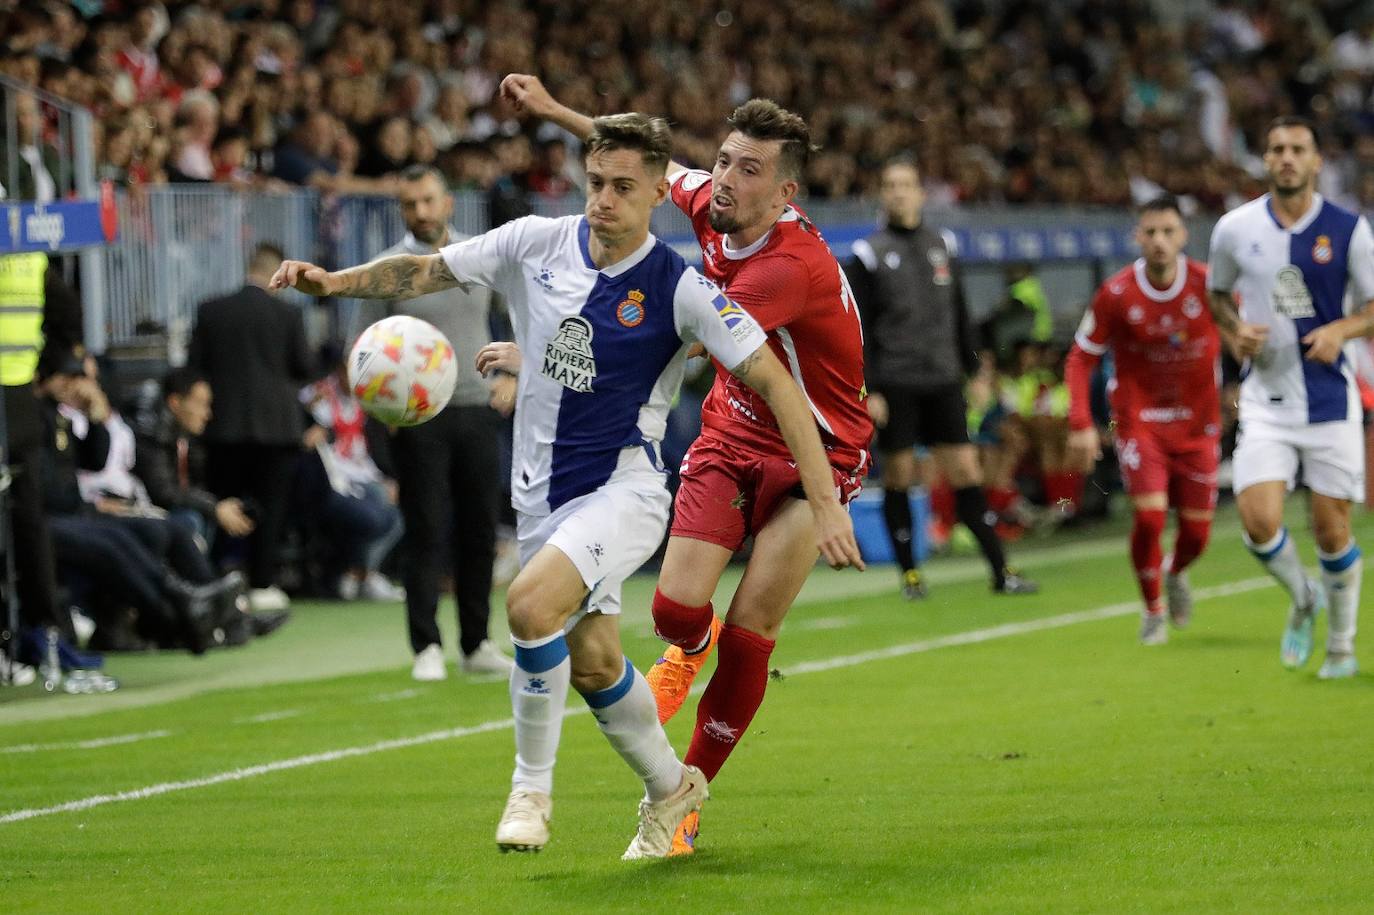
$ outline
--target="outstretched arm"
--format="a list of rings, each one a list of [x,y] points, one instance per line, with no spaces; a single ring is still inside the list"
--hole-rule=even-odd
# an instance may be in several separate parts
[[[517,112],[550,121],[571,133],[581,141],[585,141],[594,130],[593,118],[572,109],[555,100],[537,76],[513,73],[504,78],[499,88],[500,94],[510,102]],[[671,160],[667,167],[667,176],[671,177],[686,168]]]
[[[309,295],[378,299],[406,299],[451,288],[468,286],[456,278],[440,254],[428,255],[397,255],[340,271],[330,272],[310,263],[299,261],[284,261],[268,284],[272,290],[293,287]]]
[[[818,433],[814,417],[801,391],[778,359],[765,343],[731,370],[734,375],[761,395],[775,416],[780,430],[797,464],[803,488],[814,515],[818,548],[827,563],[834,568],[853,566],[862,571],[865,567],[854,536],[850,516],[838,499],[831,469]]]

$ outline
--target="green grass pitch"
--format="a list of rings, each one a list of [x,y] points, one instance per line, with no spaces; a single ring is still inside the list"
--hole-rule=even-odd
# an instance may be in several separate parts
[[[399,607],[305,604],[282,633],[237,652],[111,659],[126,688],[111,697],[40,696],[35,688],[0,691],[0,887],[8,911],[201,912],[400,911],[515,912],[613,911],[1270,912],[1371,911],[1374,897],[1374,676],[1326,684],[1314,679],[1321,652],[1301,673],[1279,668],[1278,643],[1286,601],[1241,546],[1234,516],[1222,514],[1211,547],[1191,576],[1200,598],[1192,626],[1159,649],[1136,645],[1136,598],[1121,529],[1018,545],[1014,556],[1044,587],[1035,598],[994,598],[973,558],[931,564],[932,598],[918,605],[899,601],[890,567],[859,574],[818,570],[793,611],[773,659],[779,671],[752,729],[712,788],[695,857],[625,865],[618,857],[634,832],[637,784],[573,697],[557,772],[552,843],[539,855],[498,855],[491,836],[508,787],[513,744],[504,682],[412,683]],[[626,588],[625,649],[641,670],[657,655],[646,612],[653,581],[639,577]],[[691,702],[668,731],[681,751],[690,733]],[[1359,519],[1358,534],[1374,544],[1374,521]],[[1316,565],[1309,537],[1298,537],[1307,564]]]

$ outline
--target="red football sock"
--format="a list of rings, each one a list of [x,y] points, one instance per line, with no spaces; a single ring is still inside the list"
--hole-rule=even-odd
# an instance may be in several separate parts
[[[722,630],[718,644],[718,665],[698,705],[696,726],[684,762],[700,768],[710,781],[714,778],[747,729],[763,699],[769,674],[768,664],[775,642],[743,628],[727,624]]]
[[[1079,473],[1070,471],[1046,472],[1043,478],[1046,503],[1052,508],[1072,513],[1076,510],[1081,498],[1082,477]]]
[[[1010,509],[1020,497],[1020,492],[1013,487],[988,487],[987,498],[989,508],[1000,515]]]
[[[701,645],[709,632],[713,615],[713,608],[711,603],[698,607],[691,607],[672,600],[656,589],[652,604],[652,612],[656,634],[665,641],[688,650],[694,649]]]
[[[1179,516],[1178,526],[1171,567],[1170,571],[1176,574],[1185,570],[1202,553],[1209,539],[1211,520],[1186,518]]]
[[[946,481],[942,480],[932,486],[930,492],[930,506],[932,515],[942,523],[948,529],[952,528],[957,521],[956,504],[954,491]]]
[[[1135,512],[1130,541],[1132,562],[1138,579],[1140,590],[1148,611],[1152,613],[1163,613],[1160,573],[1162,561],[1160,539],[1165,525],[1166,511],[1158,509],[1139,510]]]

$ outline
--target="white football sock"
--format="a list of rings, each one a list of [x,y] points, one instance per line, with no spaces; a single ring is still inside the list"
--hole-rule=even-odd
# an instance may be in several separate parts
[[[509,679],[517,750],[512,786],[548,794],[552,792],[553,771],[570,683],[570,661],[564,636],[562,632],[541,639],[523,640],[513,638],[515,663]]]
[[[683,767],[658,720],[656,700],[644,677],[625,658],[623,674],[613,686],[583,696],[608,741],[643,781],[650,801],[658,801],[670,796],[680,788]]]
[[[1252,553],[1260,560],[1267,570],[1288,592],[1295,606],[1306,607],[1311,599],[1307,584],[1307,576],[1291,538],[1285,526],[1268,543],[1256,544],[1243,534],[1244,542]]]
[[[1328,554],[1318,550],[1323,582],[1326,588],[1329,606],[1329,615],[1327,653],[1347,654],[1353,652],[1353,644],[1356,631],[1362,572],[1362,553],[1353,538],[1346,548],[1335,554]]]

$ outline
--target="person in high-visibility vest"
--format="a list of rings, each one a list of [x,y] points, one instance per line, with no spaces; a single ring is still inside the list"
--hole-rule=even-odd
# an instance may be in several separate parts
[[[5,455],[12,478],[9,505],[21,619],[25,626],[54,627],[70,639],[73,635],[70,617],[58,612],[53,551],[43,507],[39,473],[42,445],[43,425],[33,383],[44,339],[43,326],[48,257],[40,252],[0,256],[0,384],[3,388],[5,422],[7,438]]]

